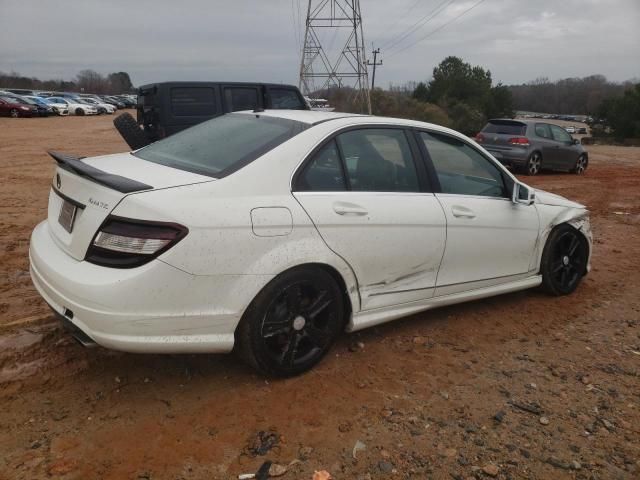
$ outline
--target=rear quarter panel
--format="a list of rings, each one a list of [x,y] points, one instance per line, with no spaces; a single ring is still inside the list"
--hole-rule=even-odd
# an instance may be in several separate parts
[[[191,274],[219,276],[232,275],[249,275],[274,276],[288,269],[302,264],[317,263],[332,267],[340,274],[345,282],[354,310],[358,310],[360,303],[356,279],[348,264],[327,247],[306,213],[290,193],[245,195],[235,186],[236,182],[229,181],[232,177],[205,184],[173,188],[131,195],[123,200],[115,210],[113,214],[133,218],[177,222],[188,227],[189,233],[181,242],[160,256],[160,260]],[[252,222],[251,212],[258,208],[274,209],[290,211],[290,226],[274,225],[273,235],[269,234],[270,229],[256,230]]]

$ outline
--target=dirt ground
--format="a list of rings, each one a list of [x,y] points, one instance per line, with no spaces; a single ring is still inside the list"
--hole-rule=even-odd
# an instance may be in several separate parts
[[[640,148],[590,146],[590,165],[585,177],[550,172],[524,181],[589,205],[595,239],[593,269],[573,296],[553,298],[536,291],[526,291],[427,312],[342,338],[318,368],[298,378],[274,381],[259,376],[230,356],[133,355],[81,347],[61,330],[29,282],[27,253],[30,231],[46,214],[47,195],[55,164],[44,151],[52,149],[86,156],[127,150],[108,118],[0,119],[0,442],[0,479],[225,479],[256,472],[266,460],[289,467],[282,479],[311,479],[315,470],[328,470],[334,479],[429,478],[640,479]]]

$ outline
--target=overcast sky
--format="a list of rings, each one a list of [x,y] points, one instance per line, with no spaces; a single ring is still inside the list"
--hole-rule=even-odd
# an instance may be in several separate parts
[[[108,0],[0,0],[0,71],[13,71],[43,79],[56,78],[72,79],[80,69],[90,68],[103,73],[127,71],[136,85],[157,81],[176,80],[225,80],[297,83],[300,56],[299,38],[302,33],[307,2],[303,0]],[[419,41],[475,4],[477,0],[449,0],[439,13],[399,43],[394,41],[419,20],[443,4],[443,0],[361,0],[365,42],[369,53],[373,44],[382,47],[383,66],[377,72],[376,84],[382,86],[429,78],[433,67],[450,54],[491,70],[494,80],[509,84],[527,82],[543,75],[552,79],[600,74],[617,81],[640,77],[640,0],[485,0],[455,21],[423,40]]]

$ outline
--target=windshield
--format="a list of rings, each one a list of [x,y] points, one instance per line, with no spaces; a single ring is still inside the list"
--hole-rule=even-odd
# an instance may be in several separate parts
[[[225,176],[243,167],[296,135],[308,127],[306,124],[286,119],[244,114],[228,114],[197,125],[165,139],[152,144],[135,152],[134,156],[156,163],[172,167],[218,178]]]

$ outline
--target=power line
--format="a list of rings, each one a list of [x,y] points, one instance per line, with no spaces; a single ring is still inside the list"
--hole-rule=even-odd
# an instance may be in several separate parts
[[[417,44],[421,42],[435,34],[444,28],[457,20],[478,6],[486,0],[480,0],[472,6],[442,25],[414,42],[398,50],[387,56],[387,58],[390,56],[396,55]]]
[[[401,19],[405,16],[409,14],[417,5],[423,1],[424,0],[416,0],[405,12],[404,14],[397,17],[395,22],[394,22],[389,26],[387,27],[387,31],[391,31],[399,24]]]
[[[390,49],[394,47],[434,18],[456,0],[444,0],[437,5],[434,9],[422,17],[406,30],[397,35],[387,42],[383,44],[382,48]]]

